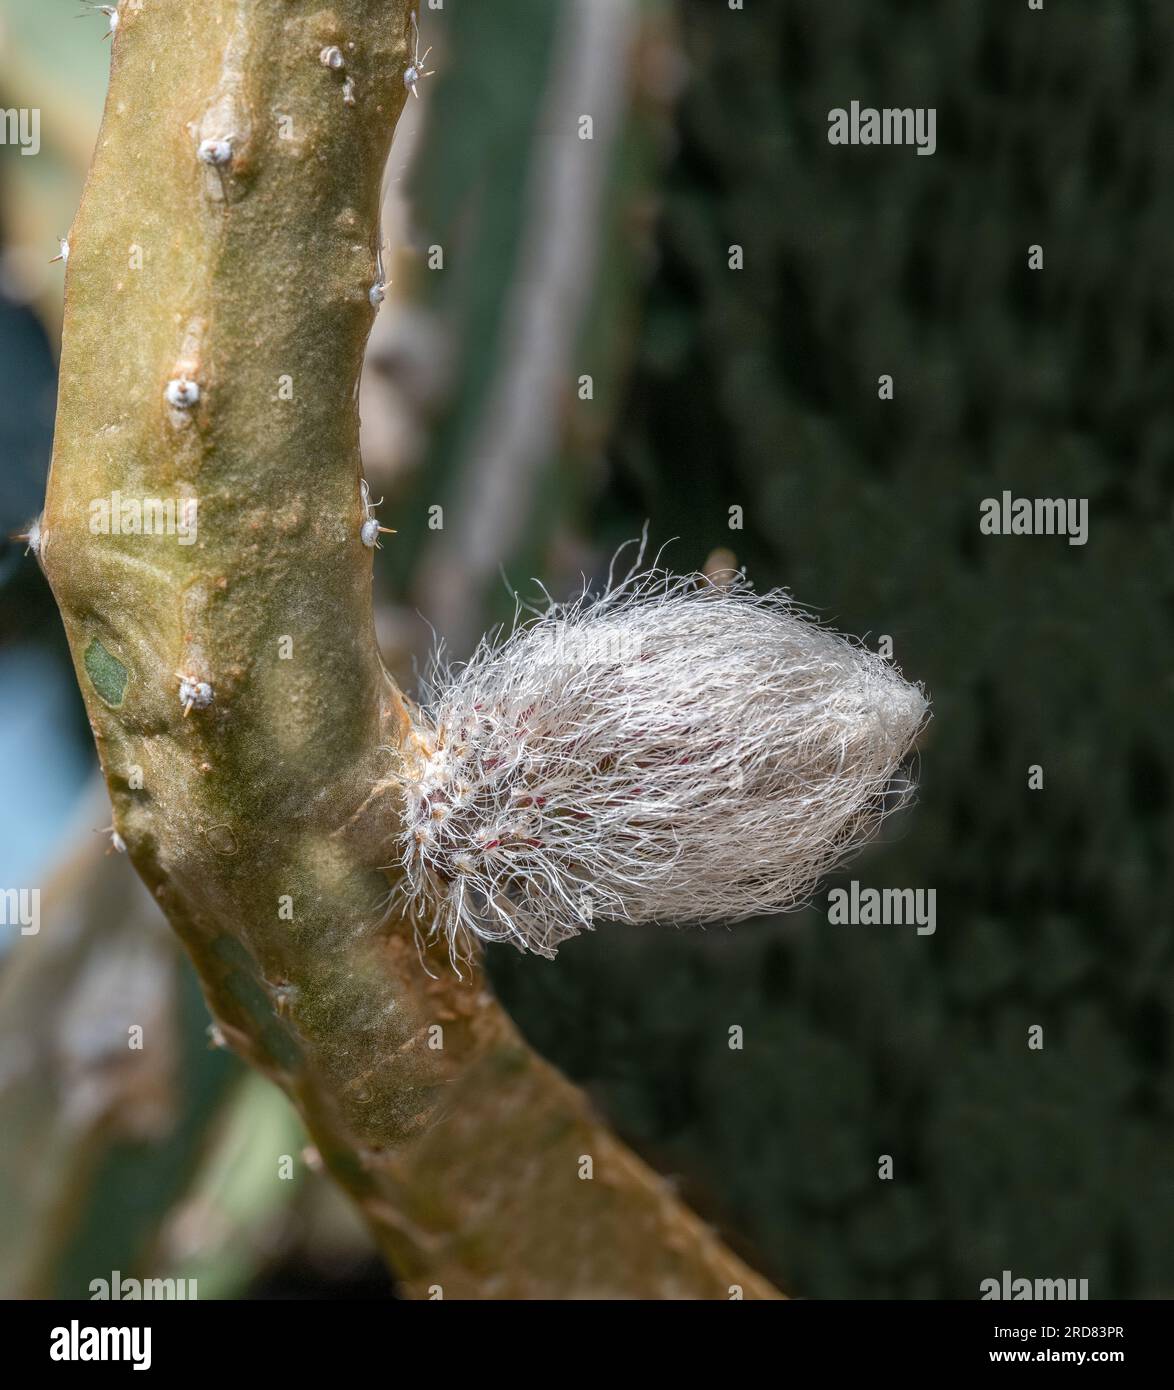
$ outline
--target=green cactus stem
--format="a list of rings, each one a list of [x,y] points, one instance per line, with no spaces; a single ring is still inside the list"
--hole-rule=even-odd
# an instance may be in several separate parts
[[[593,1118],[583,1097],[522,1043],[480,979],[457,981],[444,959],[426,973],[410,935],[382,911],[399,808],[385,784],[405,722],[401,699],[381,667],[372,623],[372,551],[362,543],[357,383],[373,312],[380,181],[405,88],[412,18],[407,0],[166,0],[140,6],[123,1],[103,126],[70,242],[57,432],[39,553],[65,622],[120,835],[196,964],[209,1006],[227,1042],[292,1097],[330,1174],[355,1198],[407,1291],[425,1296],[732,1296],[773,1296],[773,1289],[732,1254]],[[116,494],[143,503],[139,533],[92,528],[93,503]],[[170,504],[189,531],[145,534],[149,500]]]

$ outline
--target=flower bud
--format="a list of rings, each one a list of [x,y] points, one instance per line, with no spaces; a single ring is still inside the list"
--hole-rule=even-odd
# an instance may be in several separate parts
[[[446,935],[455,960],[472,938],[502,940],[551,958],[561,942],[605,918],[632,922],[725,922],[799,907],[827,872],[868,837],[893,803],[893,790],[928,711],[924,694],[881,657],[811,621],[782,591],[756,596],[743,580],[719,589],[700,575],[676,578],[656,571],[631,576],[599,598],[555,606],[500,638],[485,640],[468,663],[441,671],[405,745],[407,822],[401,841],[399,897],[421,932]]]

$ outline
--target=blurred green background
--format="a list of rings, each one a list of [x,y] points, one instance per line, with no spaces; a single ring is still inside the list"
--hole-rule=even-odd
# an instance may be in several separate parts
[[[1093,1298],[1174,1295],[1174,952],[1171,925],[1172,326],[1174,322],[1174,11],[1127,0],[1052,5],[774,0],[502,0],[449,4],[420,18],[438,70],[411,103],[388,170],[388,297],[373,333],[363,394],[365,468],[397,534],[377,557],[380,635],[389,664],[408,682],[434,627],[458,656],[538,578],[564,596],[645,525],[678,571],[728,549],[761,589],[781,584],[846,632],[892,640],[895,661],[931,693],[936,717],[922,748],[920,797],[837,882],[937,889],[938,932],[828,925],[821,909],[718,931],[603,927],[546,962],[493,948],[490,972],[530,1041],[585,1088],[616,1127],[726,1237],[790,1293],[811,1297],[974,1297],[987,1276],[1088,1278]],[[77,1293],[112,1268],[199,1276],[201,1295],[327,1295],[389,1288],[351,1214],[299,1157],[304,1142],[284,1100],[205,1043],[206,1016],[186,966],[125,865],[91,832],[109,823],[54,609],[36,566],[13,544],[0,557],[0,750],[8,784],[0,808],[0,885],[42,883],[60,929],[0,943],[0,1289]],[[0,107],[43,107],[41,156],[0,147],[0,504],[6,533],[37,512],[50,445],[60,281],[45,264],[68,226],[94,135],[108,60],[100,19],[72,20],[70,0],[1,0]],[[851,102],[937,108],[937,154],[828,146],[826,112]],[[1001,494],[1089,499],[1089,541],[979,535],[979,502]],[[165,1055],[124,1055],[128,998],[173,1034]],[[280,1154],[296,1156],[294,1181],[274,1177]]]

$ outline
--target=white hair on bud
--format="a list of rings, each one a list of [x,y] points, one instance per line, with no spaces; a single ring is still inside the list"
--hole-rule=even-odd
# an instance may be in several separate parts
[[[633,923],[730,921],[799,907],[831,868],[863,843],[891,807],[896,778],[928,713],[924,694],[877,655],[813,622],[782,590],[757,596],[740,576],[720,588],[701,575],[678,577],[656,569],[630,575],[594,600],[588,593],[484,640],[468,662],[451,668],[435,659],[430,699],[416,711],[403,750],[406,816],[394,899],[426,937],[447,936],[454,964],[475,936],[553,957],[558,945],[604,917]]]

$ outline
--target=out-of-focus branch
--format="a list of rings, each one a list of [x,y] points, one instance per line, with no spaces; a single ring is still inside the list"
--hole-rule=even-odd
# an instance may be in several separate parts
[[[61,865],[41,894],[38,932],[21,938],[0,974],[0,1186],[0,1293],[6,1296],[86,1297],[89,1281],[117,1269],[133,1274],[198,1163],[209,1124],[241,1070],[228,1055],[207,1049],[206,1011],[176,943],[143,887],[120,856],[103,854],[103,842],[93,836]]]

